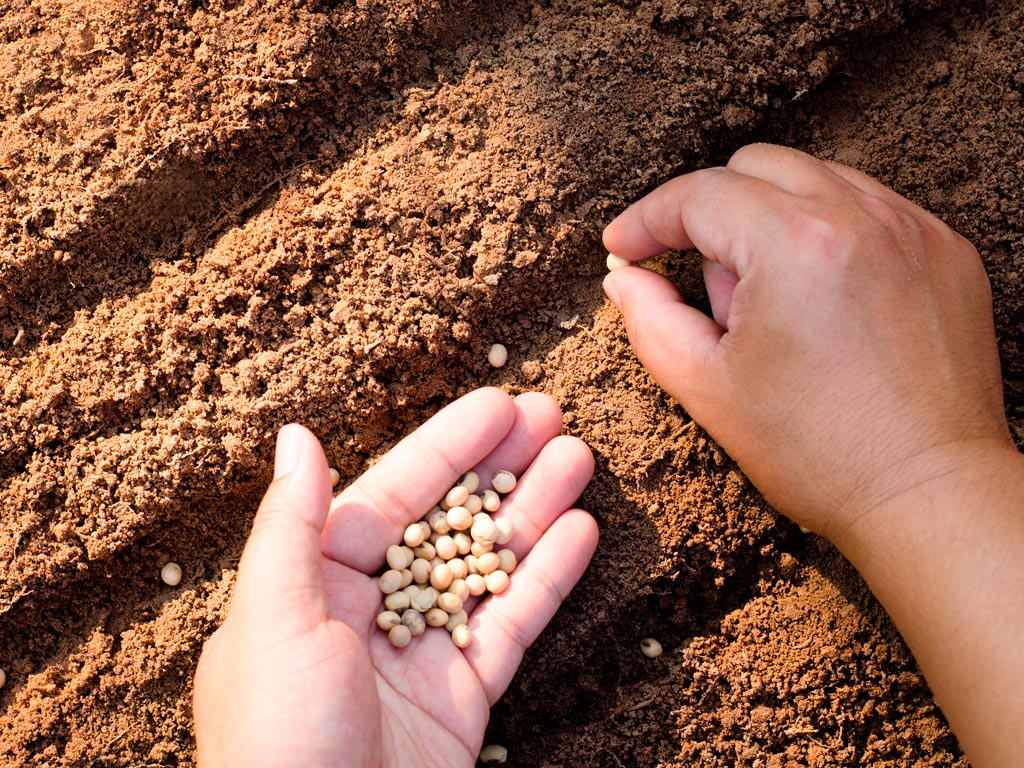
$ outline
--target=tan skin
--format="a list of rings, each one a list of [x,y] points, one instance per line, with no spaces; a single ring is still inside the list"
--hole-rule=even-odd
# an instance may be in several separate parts
[[[687,305],[674,287],[654,271],[628,266],[607,276],[604,289],[622,313],[636,353],[652,374],[732,456],[779,511],[834,541],[858,568],[902,631],[974,766],[989,768],[1016,765],[1024,751],[1024,613],[1024,461],[1013,445],[1005,420],[988,282],[976,250],[934,217],[861,173],[780,147],[753,145],[737,152],[727,166],[679,176],[632,206],[605,229],[605,245],[619,257],[638,262],[672,248],[701,251],[713,318]],[[279,438],[278,465],[241,562],[231,614],[204,649],[196,679],[195,710],[199,763],[206,765],[404,765],[473,766],[491,704],[503,693],[526,649],[582,573],[596,546],[596,526],[584,512],[569,509],[593,471],[589,450],[573,438],[557,437],[561,417],[551,400],[532,393],[513,400],[495,390],[478,390],[441,412],[331,503],[326,461],[313,435],[292,425]],[[467,468],[530,468],[518,490],[516,547],[524,562],[507,592],[483,602],[472,615],[475,643],[461,653],[440,633],[396,652],[371,622],[379,600],[369,576],[382,565],[385,548]]]

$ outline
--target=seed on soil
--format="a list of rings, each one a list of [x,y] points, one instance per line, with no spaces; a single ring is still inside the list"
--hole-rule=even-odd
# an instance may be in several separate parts
[[[458,624],[452,631],[452,639],[454,643],[458,648],[463,649],[469,646],[472,641],[472,634],[467,624]]]
[[[512,472],[505,470],[500,470],[492,477],[492,488],[499,494],[504,495],[510,493],[516,487],[517,479]]]
[[[403,624],[399,624],[388,631],[388,638],[391,644],[397,648],[403,648],[409,645],[412,638],[412,634],[409,628]]]
[[[338,485],[340,481],[340,472],[336,469],[332,467],[329,470],[332,488]]]
[[[496,744],[490,744],[483,747],[479,755],[479,762],[488,765],[496,765],[503,764],[507,761],[508,750],[503,746]]]
[[[653,638],[644,638],[640,644],[641,651],[647,658],[656,658],[662,654],[663,649],[661,643],[657,640]]]
[[[6,678],[7,678],[5,670],[0,669],[0,688],[4,687],[6,683]]]
[[[501,368],[507,363],[508,353],[506,347],[499,343],[494,343],[490,348],[487,357],[489,364],[496,368]]]
[[[169,586],[176,586],[180,584],[183,575],[182,568],[176,563],[172,562],[168,562],[161,569],[160,574],[162,581]]]
[[[476,493],[480,483],[477,473],[469,472],[435,505],[426,512],[421,520],[408,526],[403,532],[401,542],[388,546],[385,558],[387,565],[376,581],[383,596],[383,607],[375,618],[379,628],[387,632],[392,646],[403,648],[429,627],[444,627],[452,636],[453,643],[460,648],[468,647],[473,637],[467,625],[469,618],[465,605],[469,598],[501,593],[509,587],[509,575],[518,565],[513,550],[495,547],[498,540],[508,543],[514,528],[505,517],[493,518],[489,512],[499,512],[502,504],[501,495],[515,489],[516,477],[508,470],[499,470],[492,478],[492,488]]]

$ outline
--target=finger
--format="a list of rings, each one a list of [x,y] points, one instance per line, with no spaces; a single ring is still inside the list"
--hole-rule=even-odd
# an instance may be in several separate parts
[[[498,388],[483,388],[471,392],[445,407],[399,443],[332,501],[322,543],[324,555],[367,574],[377,570],[382,562],[387,546],[396,542],[406,527],[422,517],[463,473],[495,449],[508,434],[516,420],[516,410],[511,397]]]
[[[321,533],[330,503],[331,487],[329,471],[322,448],[313,433],[296,424],[289,424],[279,431],[275,459],[275,476],[260,505],[240,561],[232,608],[243,616],[259,615],[262,621],[299,632],[312,626],[324,617],[326,610],[321,572]]]
[[[471,616],[469,623],[475,641],[463,652],[474,669],[487,695],[489,703],[493,704],[504,692],[516,671],[526,650],[537,638],[584,572],[596,548],[598,537],[597,525],[590,515],[580,510],[570,510],[561,515],[551,526],[515,572],[507,589],[502,593],[488,597]]]
[[[582,441],[572,436],[559,436],[550,440],[542,449],[528,469],[521,476],[514,491],[504,499],[500,515],[508,518],[514,525],[514,535],[506,546],[514,551],[518,559],[523,559],[560,514],[574,504],[583,492],[593,475],[594,461],[591,449]]]
[[[786,222],[779,214],[794,205],[797,198],[774,184],[724,168],[709,168],[678,177],[664,184],[629,207],[604,229],[603,242],[609,251],[623,258],[635,261],[649,258],[670,249],[697,249],[706,257],[720,263],[742,277],[749,269],[751,258],[766,251],[761,244],[779,239],[785,231]],[[629,272],[627,268],[614,272]]]
[[[478,473],[482,487],[486,487],[497,470],[507,470],[518,476],[527,468],[537,455],[542,446],[560,433],[562,426],[562,415],[560,407],[550,396],[536,392],[529,392],[518,395],[514,400],[516,415],[513,427],[495,450],[472,469]]]
[[[705,258],[702,265],[705,284],[715,322],[724,329],[729,329],[728,321],[734,290],[740,279],[735,273],[717,262]]]
[[[795,195],[804,196],[835,196],[849,194],[848,182],[840,176],[825,162],[813,156],[792,148],[764,143],[758,143],[745,146],[736,151],[727,163],[727,168],[747,176],[763,180]]]
[[[622,313],[630,341],[638,358],[658,383],[688,409],[693,392],[700,392],[704,400],[712,399],[717,389],[712,377],[714,361],[723,332],[722,327],[698,310],[685,304],[677,289],[664,277],[646,269],[627,268],[608,273],[603,284],[610,298]]]

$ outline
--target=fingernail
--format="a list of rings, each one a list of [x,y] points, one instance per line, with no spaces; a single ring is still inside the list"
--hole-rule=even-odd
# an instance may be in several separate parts
[[[602,285],[605,292],[608,297],[617,308],[621,310],[621,303],[618,291],[614,283],[612,274],[611,273],[604,278]]]
[[[279,431],[276,445],[274,469],[274,481],[293,472],[298,466],[301,458],[303,438],[302,428],[296,424],[288,424]]]

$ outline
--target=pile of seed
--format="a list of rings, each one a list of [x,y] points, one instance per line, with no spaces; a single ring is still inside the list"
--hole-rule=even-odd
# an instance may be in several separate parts
[[[465,604],[469,598],[505,591],[518,560],[511,549],[495,549],[506,544],[513,536],[513,527],[507,517],[493,518],[492,514],[500,510],[503,496],[515,489],[516,478],[510,471],[502,470],[495,473],[489,489],[480,490],[480,479],[476,472],[469,472],[419,521],[406,528],[402,543],[391,545],[386,554],[388,568],[378,577],[379,588],[384,595],[383,610],[377,617],[377,625],[386,632],[392,645],[399,648],[407,646],[413,637],[422,634],[428,626],[446,628],[458,648],[466,648],[472,640]]]

